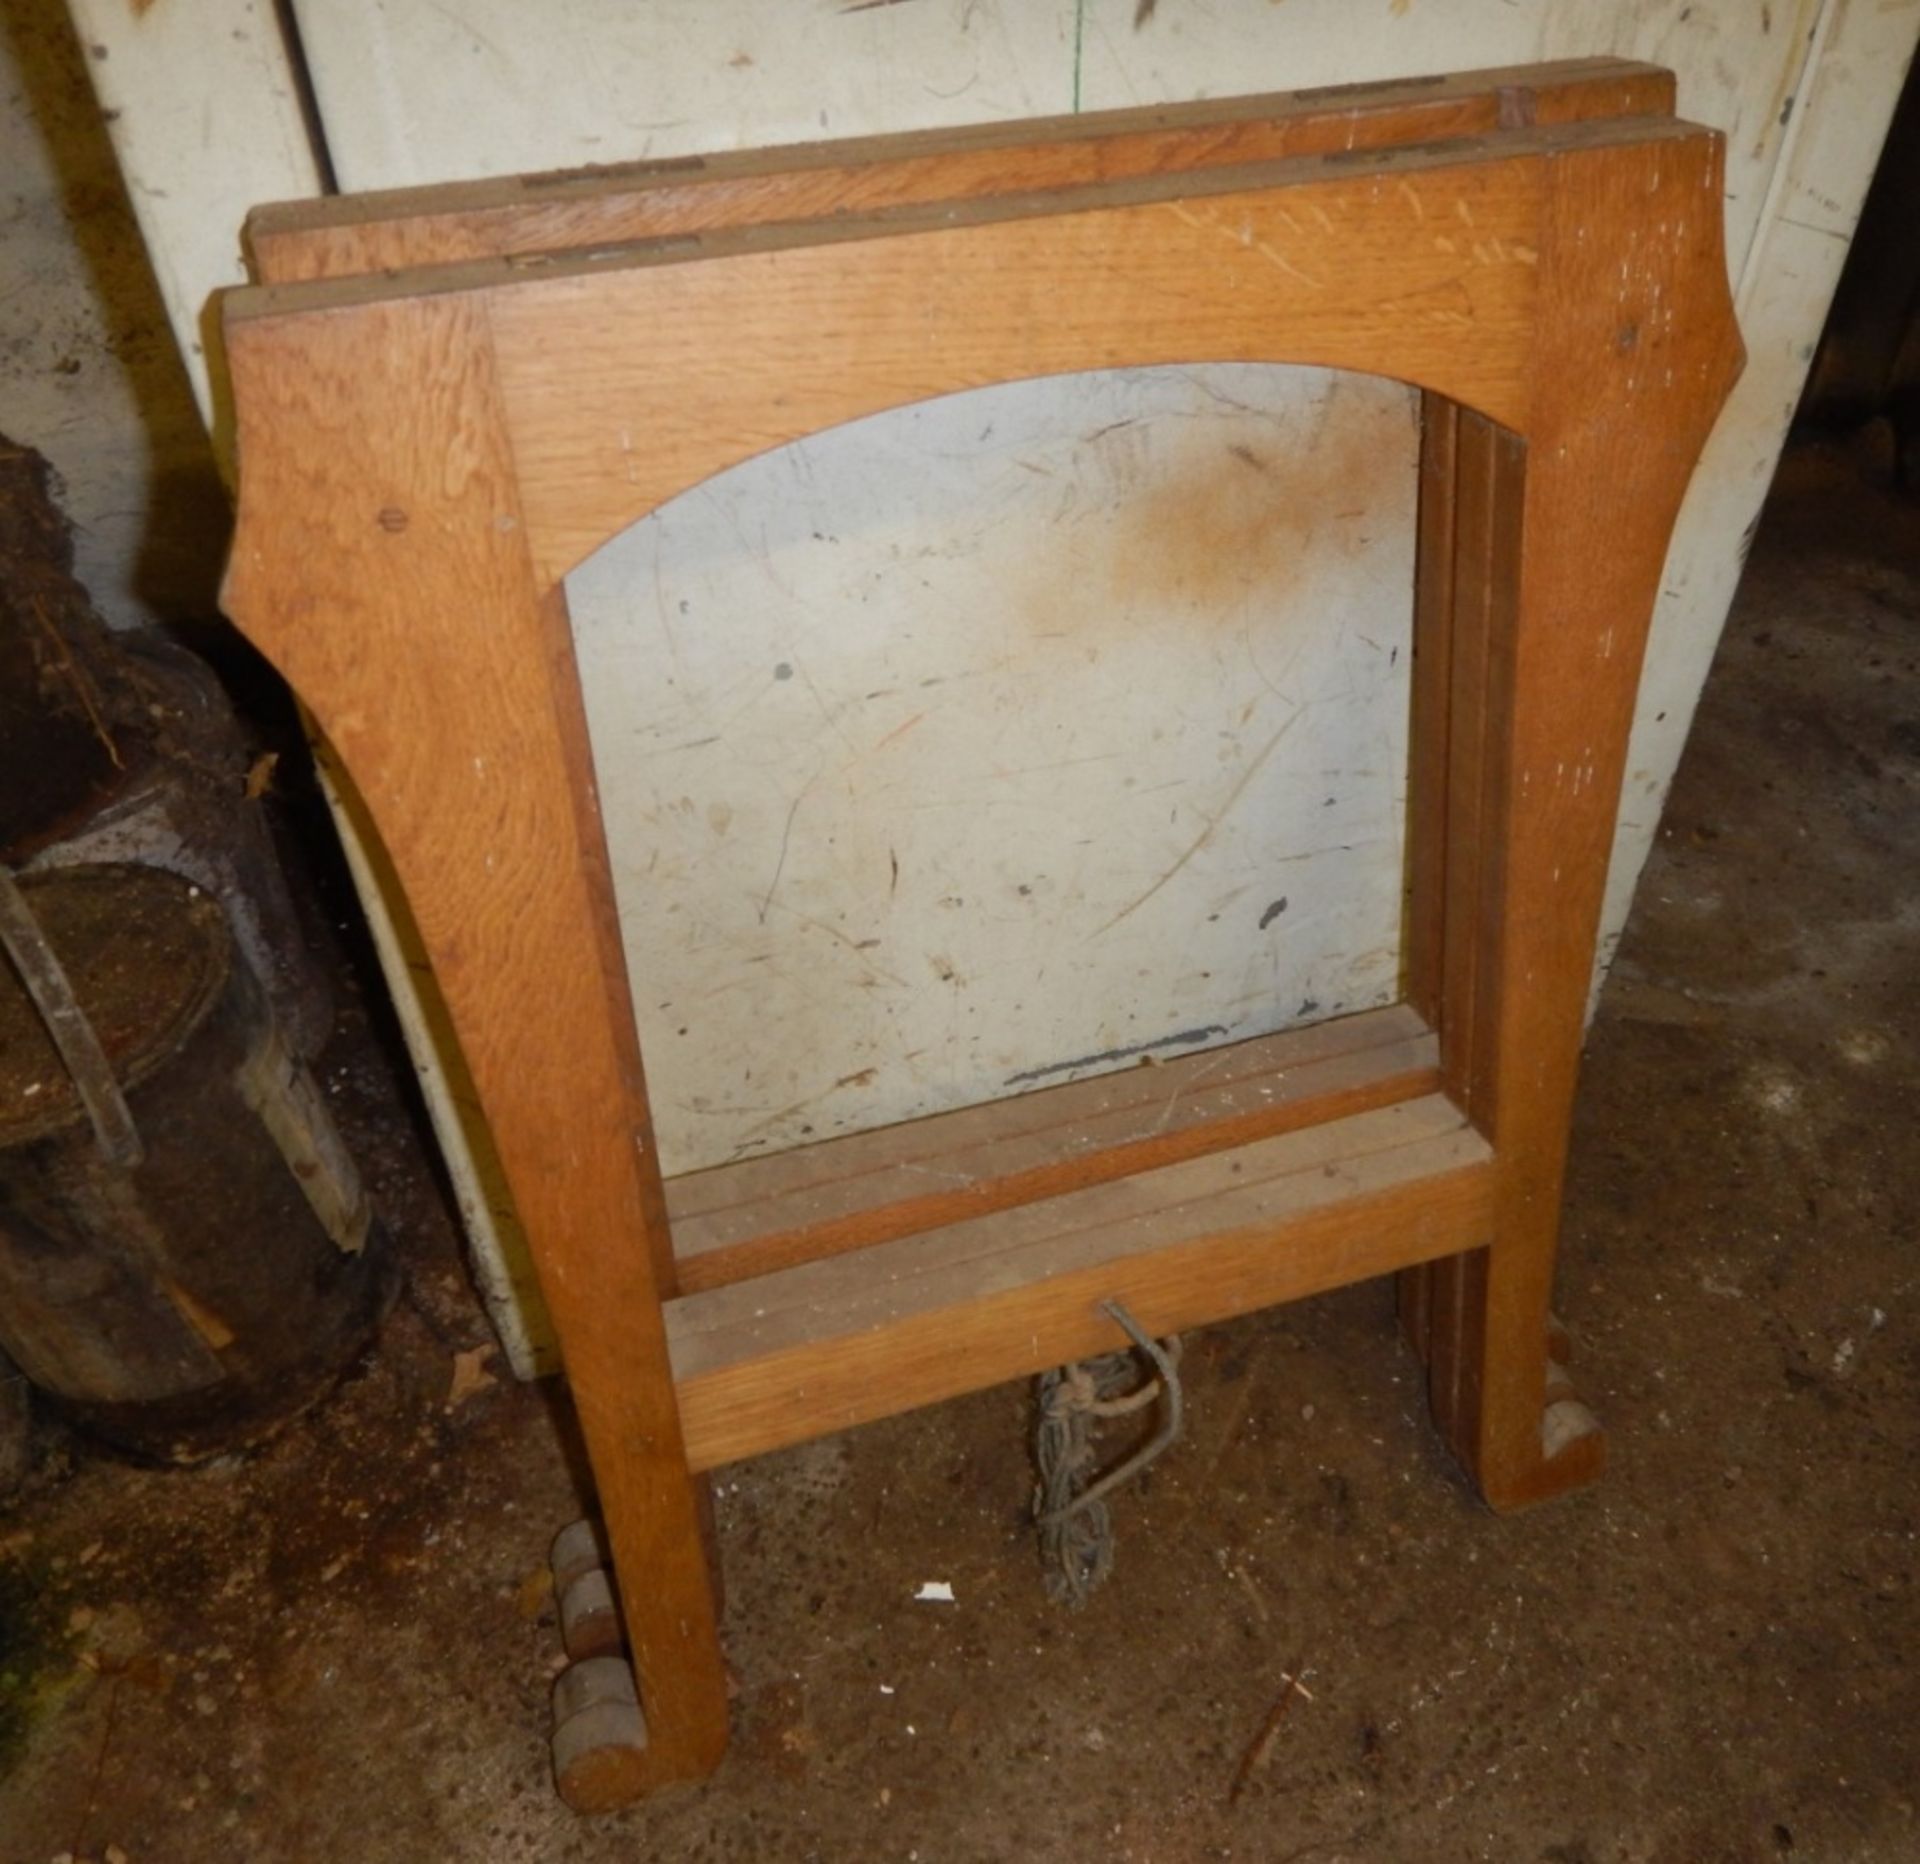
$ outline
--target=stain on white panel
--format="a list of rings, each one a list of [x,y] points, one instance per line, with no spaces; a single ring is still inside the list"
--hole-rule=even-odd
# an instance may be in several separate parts
[[[1212,367],[1071,377],[974,393],[868,420],[742,465],[633,528],[570,578],[569,590],[665,1169],[683,1170],[1388,1001],[1397,994],[1415,434],[1411,397],[1397,385],[1306,370]]]

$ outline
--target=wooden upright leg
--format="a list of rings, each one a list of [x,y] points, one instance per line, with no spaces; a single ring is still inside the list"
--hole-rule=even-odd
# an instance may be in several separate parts
[[[1550,1358],[1550,1308],[1565,1158],[1595,943],[1641,659],[1668,536],[1694,458],[1740,358],[1737,344],[1704,313],[1691,324],[1664,301],[1658,278],[1603,279],[1589,248],[1563,240],[1541,282],[1541,315],[1567,365],[1549,369],[1529,440],[1469,410],[1428,409],[1422,487],[1421,645],[1449,669],[1415,674],[1414,782],[1445,766],[1445,833],[1415,813],[1409,991],[1439,1027],[1447,1090],[1494,1144],[1499,1188],[1488,1246],[1434,1264],[1401,1285],[1408,1331],[1425,1358],[1436,1423],[1491,1505],[1504,1510],[1548,1499],[1591,1480],[1604,1466],[1604,1437]],[[1549,171],[1550,223],[1572,228],[1669,184],[1652,158],[1597,179]]]
[[[1562,1041],[1570,1013],[1577,1055],[1579,1005],[1543,1001],[1527,977],[1511,978],[1515,945],[1508,847],[1516,798],[1530,795],[1532,782],[1516,783],[1510,760],[1518,714],[1519,633],[1529,456],[1520,439],[1480,415],[1428,398],[1423,437],[1415,690],[1409,992],[1440,1030],[1447,1091],[1499,1144],[1503,1188],[1548,1169],[1555,1191],[1545,1206],[1505,1196],[1488,1246],[1406,1272],[1400,1292],[1410,1338],[1424,1360],[1435,1425],[1493,1507],[1508,1508],[1550,1498],[1595,1477],[1604,1464],[1604,1438],[1585,1409],[1559,1398],[1553,1431],[1547,1424],[1547,1313],[1555,1248],[1564,1117],[1528,1117],[1503,1089],[1498,1065],[1504,1013],[1530,1003],[1535,1029]],[[1549,918],[1567,909],[1556,874]],[[1567,821],[1564,798],[1553,806],[1557,821]]]
[[[289,328],[266,320],[229,334],[244,473],[240,524],[224,604],[309,702],[366,798],[417,918],[527,1229],[600,1493],[648,1730],[636,1788],[707,1773],[725,1750],[728,1711],[699,1481],[688,1471],[660,1304],[675,1292],[673,1263],[563,597],[533,572],[483,302],[449,294]]]
[[[1447,1092],[1489,1132],[1499,1099],[1494,1061],[1499,970],[1505,947],[1502,844],[1507,798],[1501,753],[1512,721],[1512,658],[1526,480],[1526,449],[1518,438],[1480,415],[1428,396],[1423,421],[1411,776],[1408,989],[1411,1001],[1440,1029]],[[1495,1507],[1542,1499],[1599,1473],[1604,1442],[1595,1429],[1577,1457],[1555,1462],[1550,1480],[1534,1454],[1517,1491],[1500,1477],[1525,1433],[1514,1417],[1493,1418],[1486,1401],[1494,1361],[1514,1400],[1540,1426],[1547,1368],[1544,1295],[1537,1329],[1528,1321],[1529,1298],[1506,1288],[1496,1308],[1493,1264],[1543,1263],[1550,1285],[1554,1237],[1531,1236],[1518,1244],[1502,1229],[1482,1248],[1404,1272],[1401,1306],[1409,1337],[1424,1362],[1436,1427]],[[1504,1464],[1488,1454],[1495,1439],[1509,1446]]]

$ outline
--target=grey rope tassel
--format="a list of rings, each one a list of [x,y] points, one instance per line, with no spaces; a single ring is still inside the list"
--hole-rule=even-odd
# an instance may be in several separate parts
[[[1100,1306],[1152,1365],[1157,1375],[1127,1391],[1140,1372],[1135,1350],[1122,1350],[1051,1370],[1039,1377],[1035,1454],[1039,1475],[1033,1510],[1049,1599],[1079,1608],[1111,1572],[1114,1558],[1112,1525],[1106,1497],[1146,1468],[1177,1440],[1182,1426],[1182,1396],[1177,1371],[1179,1340],[1156,1344],[1117,1300]],[[1096,1421],[1134,1414],[1157,1399],[1162,1402],[1162,1427],[1139,1451],[1097,1479],[1093,1474],[1093,1427]]]

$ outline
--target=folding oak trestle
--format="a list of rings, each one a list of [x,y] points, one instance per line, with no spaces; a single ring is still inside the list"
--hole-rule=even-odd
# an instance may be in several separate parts
[[[1103,1298],[1165,1333],[1393,1271],[1444,1438],[1496,1509],[1552,1497],[1598,1472],[1603,1438],[1549,1370],[1548,1309],[1564,1154],[1600,901],[1645,633],[1673,515],[1741,356],[1725,284],[1719,138],[1673,118],[1667,73],[1603,62],[937,133],[262,210],[248,228],[259,284],[224,304],[242,484],[226,607],[306,700],[357,784],[409,899],[528,1231],[600,1488],[648,1729],[639,1785],[704,1774],[725,1748],[726,1693],[700,1471],[1118,1344]],[[1399,378],[1424,392],[1405,986],[1395,1007],[662,1183],[618,939],[562,584],[567,571],[623,527],[739,460],[862,415],[970,388],[1059,372],[1199,361],[1305,362]]]

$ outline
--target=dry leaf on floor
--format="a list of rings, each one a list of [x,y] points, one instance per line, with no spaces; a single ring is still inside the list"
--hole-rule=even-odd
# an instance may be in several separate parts
[[[450,1412],[478,1392],[498,1382],[485,1368],[487,1362],[499,1349],[490,1343],[454,1354],[451,1382],[445,1408]]]

